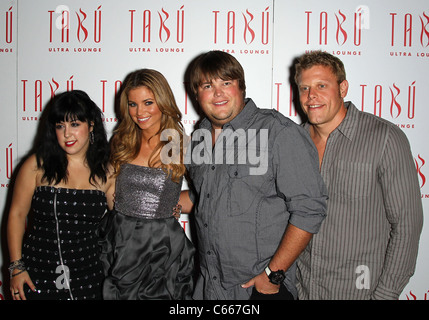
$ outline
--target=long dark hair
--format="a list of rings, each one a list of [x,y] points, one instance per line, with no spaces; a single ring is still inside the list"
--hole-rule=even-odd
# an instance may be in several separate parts
[[[40,143],[36,151],[37,164],[44,172],[43,178],[50,184],[52,183],[57,184],[63,181],[67,182],[68,176],[67,168],[68,164],[66,153],[59,145],[56,134],[56,124],[65,121],[79,120],[83,122],[87,122],[89,126],[93,126],[93,140],[89,145],[86,155],[86,159],[90,170],[90,176],[89,181],[94,187],[97,183],[96,176],[104,183],[107,181],[107,171],[110,154],[110,150],[104,125],[101,111],[85,92],[77,90],[61,93],[52,99],[47,107],[47,114]]]

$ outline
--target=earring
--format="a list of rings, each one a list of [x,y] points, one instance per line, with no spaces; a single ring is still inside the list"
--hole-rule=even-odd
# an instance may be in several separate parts
[[[92,130],[90,133],[90,144],[93,144],[94,142],[94,133]]]

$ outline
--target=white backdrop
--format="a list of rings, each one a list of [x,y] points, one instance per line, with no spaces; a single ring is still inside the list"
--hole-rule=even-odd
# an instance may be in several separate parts
[[[426,162],[429,157],[427,120],[429,115],[425,102],[429,101],[429,7],[426,0],[399,1],[379,0],[367,4],[353,0],[306,1],[274,0],[220,0],[215,2],[206,0],[123,0],[71,1],[49,0],[2,0],[0,4],[0,197],[1,212],[0,299],[5,298],[9,264],[6,240],[6,225],[11,184],[16,167],[31,148],[41,112],[51,96],[69,89],[85,90],[104,112],[106,128],[110,135],[117,121],[114,106],[115,95],[127,73],[140,68],[153,68],[163,73],[171,85],[182,113],[186,132],[191,133],[195,123],[199,118],[185,91],[184,73],[191,60],[200,53],[210,50],[224,50],[234,55],[242,64],[246,72],[247,94],[261,108],[275,108],[298,123],[302,121],[296,111],[290,84],[290,70],[294,58],[309,50],[322,49],[340,57],[344,61],[350,86],[348,97],[359,108],[387,119],[400,126],[409,138],[421,186],[422,198],[426,219],[429,206],[429,171]],[[422,234],[416,271],[400,299],[426,299],[429,291],[429,258],[428,251],[429,231],[426,222]],[[189,218],[185,215],[180,221],[189,235]]]

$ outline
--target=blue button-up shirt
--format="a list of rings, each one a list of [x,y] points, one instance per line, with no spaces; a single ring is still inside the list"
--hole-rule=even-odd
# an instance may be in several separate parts
[[[245,107],[231,122],[224,125],[214,147],[212,147],[211,124],[207,118],[202,121],[199,129],[193,133],[191,148],[188,148],[187,168],[191,182],[191,199],[194,203],[197,232],[197,246],[199,250],[201,272],[197,282],[194,299],[249,299],[252,288],[244,289],[240,286],[263,271],[276,251],[279,244],[289,223],[312,234],[317,232],[325,216],[327,195],[325,186],[319,172],[317,151],[307,132],[302,128],[275,110],[257,108],[252,99],[247,99]],[[295,263],[286,272],[285,286],[296,297],[295,278]]]

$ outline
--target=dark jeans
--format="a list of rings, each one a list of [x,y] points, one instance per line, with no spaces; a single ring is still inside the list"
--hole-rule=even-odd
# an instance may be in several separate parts
[[[257,291],[255,287],[253,287],[252,295],[251,296],[249,300],[294,300],[293,296],[284,285],[285,284],[281,284],[279,292],[275,294],[263,294]]]

